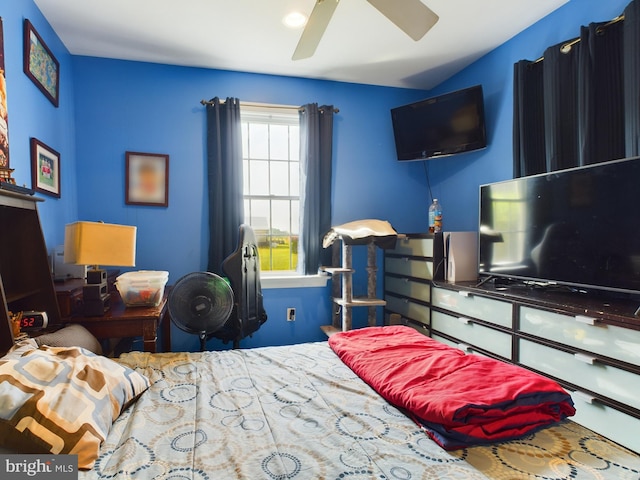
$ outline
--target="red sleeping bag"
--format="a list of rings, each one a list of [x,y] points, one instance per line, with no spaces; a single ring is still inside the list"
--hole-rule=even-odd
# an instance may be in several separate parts
[[[385,327],[370,327],[334,334],[329,339],[329,344],[342,361],[389,402],[407,412],[439,445],[448,450],[518,438],[562,420],[575,413],[571,396],[555,382],[521,367],[478,355],[470,355],[432,339],[407,326],[389,326]]]

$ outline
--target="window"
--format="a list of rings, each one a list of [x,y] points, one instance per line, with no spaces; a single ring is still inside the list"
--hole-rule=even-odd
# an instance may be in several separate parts
[[[492,209],[494,213],[494,229],[512,238],[508,241],[493,244],[494,254],[494,263],[498,265],[510,265],[514,258],[521,262],[525,262],[525,247],[527,243],[527,239],[526,226],[531,222],[526,207],[527,191],[520,189],[521,185],[516,185],[516,192],[510,192],[505,195],[496,194]]]
[[[244,200],[245,222],[252,226],[258,240],[262,271],[295,271],[297,267],[298,251],[298,240],[300,229],[299,207],[300,201],[299,172],[299,119],[297,107],[264,107],[242,106],[241,115],[243,150]]]

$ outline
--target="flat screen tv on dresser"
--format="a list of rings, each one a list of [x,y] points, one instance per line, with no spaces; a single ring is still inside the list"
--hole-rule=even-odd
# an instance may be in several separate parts
[[[479,257],[479,272],[481,276],[494,276],[544,284],[565,286],[570,289],[592,292],[613,292],[640,297],[640,158],[635,157],[499,182],[480,186]]]

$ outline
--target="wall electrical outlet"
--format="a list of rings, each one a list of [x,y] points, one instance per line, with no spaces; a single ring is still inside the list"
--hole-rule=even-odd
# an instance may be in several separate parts
[[[296,312],[295,308],[287,308],[287,321],[295,321],[296,317]]]

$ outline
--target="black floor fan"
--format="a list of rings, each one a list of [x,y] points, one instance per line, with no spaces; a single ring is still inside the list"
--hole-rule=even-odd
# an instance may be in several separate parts
[[[206,347],[206,341],[208,337],[222,327],[230,317],[234,304],[234,298],[232,289],[228,282],[216,274],[208,272],[195,272],[186,275],[179,279],[172,288],[168,298],[168,307],[171,319],[176,326],[185,332],[198,335],[200,339],[200,350],[204,351]]]

